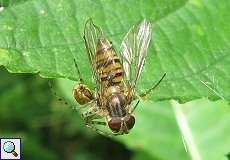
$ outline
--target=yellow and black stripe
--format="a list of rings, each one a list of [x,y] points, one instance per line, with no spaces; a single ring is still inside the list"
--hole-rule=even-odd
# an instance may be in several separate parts
[[[119,58],[116,54],[114,50],[111,46],[109,47],[102,46],[104,47],[99,49],[96,53],[96,69],[101,79],[101,81],[103,84],[116,85],[122,82],[124,74],[123,66],[122,65]]]

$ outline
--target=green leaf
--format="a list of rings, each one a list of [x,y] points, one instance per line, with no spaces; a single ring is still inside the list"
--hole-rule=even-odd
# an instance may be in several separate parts
[[[133,160],[144,160],[142,159],[147,160],[158,160],[158,159],[153,157],[149,154],[148,154],[145,152],[141,150],[140,150],[136,152],[132,159]]]
[[[189,159],[189,155],[187,154],[183,144],[183,139],[177,124],[173,109],[167,101],[155,103],[148,101],[146,102],[141,102],[138,109],[136,111],[135,115],[136,119],[136,123],[134,127],[129,134],[124,136],[118,137],[120,141],[122,141],[132,149],[138,150],[142,150],[149,154],[156,159],[163,160],[171,159],[172,160],[180,158],[181,160],[185,160]]]
[[[15,5],[21,3],[28,1],[29,0],[0,0],[0,7],[7,7]]]
[[[220,101],[212,102],[206,99],[198,99],[200,100],[193,101],[183,104],[179,104],[175,101],[165,101],[159,102],[145,101],[141,101],[138,107],[135,111],[136,124],[129,134],[117,137],[115,139],[127,145],[129,149],[134,150],[136,154],[134,157],[135,160],[141,159],[172,160],[184,160],[193,159],[200,160],[205,159],[216,160],[218,159],[223,160],[230,151],[229,147],[230,145],[230,125],[229,127],[230,119],[230,108],[226,101]],[[59,80],[59,84],[61,89],[69,99],[74,101],[74,99],[70,92],[71,86],[74,85],[72,81],[66,80]],[[94,135],[98,133],[90,132]]]
[[[229,117],[230,109],[229,105],[224,101],[211,102],[206,100],[199,100],[191,102],[182,105],[177,104],[179,103],[173,102],[172,104],[177,118],[178,124],[183,135],[185,142],[187,145],[187,149],[193,159],[198,159],[196,160],[207,159],[214,160],[218,159],[222,160],[226,159],[226,155],[230,152],[230,136],[229,138],[230,132],[230,125],[229,127],[230,119],[230,115]]]
[[[107,1],[73,0],[28,0],[22,3],[16,3],[4,9],[0,14],[0,65],[4,65],[10,72],[22,73],[20,72],[38,73],[43,77],[62,77],[77,80],[78,76],[72,59],[75,58],[79,64],[85,78],[91,83],[90,65],[88,61],[82,38],[82,34],[85,21],[91,16],[96,24],[102,27],[117,49],[118,49],[122,39],[130,27],[145,17],[151,20],[154,24],[154,33],[142,77],[138,85],[140,90],[145,90],[150,87],[166,72],[167,76],[151,97],[151,100],[156,100],[175,99],[183,102],[202,97],[207,97],[215,100],[220,98],[230,100],[230,85],[229,81],[230,69],[229,43],[230,37],[230,15],[229,11],[230,3],[226,0],[193,0],[189,1],[183,0],[161,1],[133,1],[111,0]]]
[[[215,160],[219,159],[224,160],[226,156],[230,151],[229,147],[230,143],[230,126],[229,128],[230,118],[229,114],[230,110],[229,106],[225,101],[212,102],[205,100],[197,100],[181,105],[174,101],[172,101],[170,105],[169,101],[157,103],[147,102],[141,103],[136,114],[136,125],[129,135],[118,138],[130,147],[138,151],[142,150],[157,159],[165,160],[169,159],[176,160],[179,156],[181,160],[190,159],[189,156],[193,159],[200,160],[204,159]],[[181,133],[177,130],[179,125]],[[178,126],[175,124],[177,120]]]
[[[131,149],[136,151],[140,151],[145,152],[137,156],[137,158],[143,156],[147,156],[158,160],[165,160],[169,159],[175,160],[179,158],[183,160],[189,159],[189,155],[186,152],[184,147],[183,142],[182,136],[178,127],[177,123],[173,109],[168,101],[166,101],[155,103],[151,101],[141,101],[138,108],[135,111],[135,115],[136,123],[134,127],[128,135],[119,136],[117,139],[115,136],[115,139],[125,144]],[[60,88],[69,100],[73,101],[77,105],[78,105],[69,91],[72,89],[70,87],[74,85],[72,81],[64,79],[58,79]],[[92,135],[98,133],[91,131],[93,130],[88,129]]]

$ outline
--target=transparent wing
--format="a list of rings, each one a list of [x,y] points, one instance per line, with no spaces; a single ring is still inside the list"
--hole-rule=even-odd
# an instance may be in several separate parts
[[[125,77],[127,85],[131,86],[133,88],[135,87],[138,80],[142,71],[144,65],[148,47],[151,39],[151,32],[152,28],[151,27],[151,23],[145,19],[141,22],[141,23],[132,27],[126,35],[121,45],[121,51],[120,53],[122,58],[124,70],[125,70]]]
[[[95,68],[96,63],[95,62],[96,58],[95,57],[96,53],[96,49],[98,41],[103,35],[102,31],[99,27],[94,24],[91,18],[89,19],[88,19],[85,25],[84,34],[85,45],[86,47],[89,60],[90,61],[93,72],[94,79],[96,79],[98,85],[100,80],[96,71],[96,66]]]

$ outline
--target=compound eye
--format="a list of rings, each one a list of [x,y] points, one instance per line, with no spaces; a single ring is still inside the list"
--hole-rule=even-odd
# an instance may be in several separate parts
[[[125,119],[125,122],[128,129],[128,130],[132,129],[135,123],[135,119],[134,116],[130,115],[131,116],[127,116]]]
[[[115,117],[113,117],[108,123],[110,129],[115,132],[119,132],[121,128],[121,122],[122,124],[121,118]]]

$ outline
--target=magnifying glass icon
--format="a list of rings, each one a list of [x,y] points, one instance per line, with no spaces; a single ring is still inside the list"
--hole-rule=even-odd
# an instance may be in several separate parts
[[[17,152],[15,150],[15,146],[13,142],[9,141],[8,141],[3,144],[3,148],[5,152],[10,153],[14,155],[16,158],[18,156]]]

